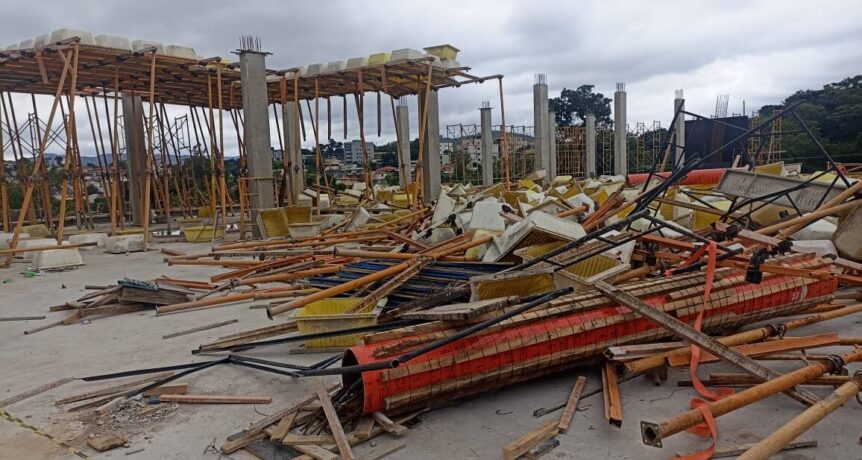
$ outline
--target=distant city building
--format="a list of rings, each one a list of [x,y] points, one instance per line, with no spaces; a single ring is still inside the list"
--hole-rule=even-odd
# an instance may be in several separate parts
[[[362,147],[361,140],[351,140],[353,141],[343,143],[344,153],[344,160],[346,163],[363,164]],[[366,142],[365,144],[367,153],[369,160],[374,159],[375,144],[371,142]]]

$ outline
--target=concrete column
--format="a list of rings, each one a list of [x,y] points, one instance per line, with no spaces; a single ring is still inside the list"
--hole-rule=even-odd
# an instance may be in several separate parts
[[[426,201],[437,200],[441,190],[441,169],[439,115],[438,95],[436,90],[431,90],[427,102],[425,99],[425,92],[420,92],[419,99],[420,124],[426,102],[428,107],[425,136],[423,150],[422,168],[423,170],[423,193]]]
[[[482,181],[485,186],[493,185],[494,181],[493,177],[494,169],[493,146],[493,138],[490,102],[484,101],[480,110],[480,116],[481,138],[480,142],[481,154]]]
[[[594,177],[597,175],[596,128],[596,119],[594,114],[586,114],[586,133],[585,172],[588,177]]]
[[[304,186],[303,181],[304,176],[303,167],[303,163],[301,157],[301,142],[299,122],[297,115],[296,106],[295,102],[288,102],[282,105],[282,113],[284,137],[285,141],[284,163],[284,167],[288,168],[288,175],[290,183],[290,188],[288,192],[291,198],[291,202],[295,204]]]
[[[548,179],[552,181],[558,174],[557,171],[556,138],[556,128],[555,111],[548,111],[548,139],[549,151],[548,174]]]
[[[626,92],[624,83],[617,83],[614,98],[614,174],[623,176],[627,174],[627,132],[626,109]]]
[[[409,116],[409,110],[407,105],[400,102],[396,107],[396,127],[400,141],[400,150],[397,155],[398,160],[399,182],[402,187],[406,187],[411,181],[411,164],[410,141]]]
[[[252,214],[252,221],[256,221],[258,210],[274,207],[271,139],[269,130],[268,101],[266,85],[265,53],[255,50],[246,49],[239,52],[240,62],[244,123],[243,127],[244,143],[246,149],[249,173],[249,204]],[[255,227],[255,236],[259,236],[259,229]]]
[[[674,159],[676,164],[684,164],[685,131],[685,114],[680,113],[676,120],[675,124],[672,128],[674,132],[675,155]],[[685,109],[683,93],[683,89],[675,90],[674,109],[674,113]]]
[[[129,198],[133,225],[143,225],[142,214],[142,193],[147,166],[146,158],[147,152],[146,145],[147,139],[144,132],[144,117],[142,101],[141,97],[123,94],[122,99],[123,122],[127,157],[126,161],[129,181]]]
[[[546,82],[546,76],[543,74],[536,74],[536,82],[533,87],[534,109],[534,138],[535,146],[534,169],[548,169],[550,161],[550,151],[548,135],[548,88]]]

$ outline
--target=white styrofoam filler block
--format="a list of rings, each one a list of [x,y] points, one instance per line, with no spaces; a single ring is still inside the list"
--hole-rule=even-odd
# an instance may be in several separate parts
[[[17,247],[20,248],[31,248],[38,247],[57,246],[57,242],[56,239],[48,238],[32,238],[34,239],[23,240],[19,240]],[[29,261],[33,259],[34,255],[37,251],[33,251],[29,252],[25,252],[19,253],[25,261]],[[62,244],[69,244],[65,240]]]
[[[441,193],[435,205],[431,223],[433,225],[438,224],[446,220],[455,210],[455,201],[445,193]]]
[[[164,55],[171,56],[180,58],[193,59],[198,59],[194,48],[184,46],[176,45],[165,45],[164,48]]]
[[[164,47],[162,43],[153,41],[143,40],[133,40],[131,44],[133,51],[140,51],[155,47],[157,48],[157,54],[164,54]]]
[[[838,226],[824,219],[820,219],[803,228],[791,235],[794,240],[830,240],[837,229]]]
[[[394,61],[412,59],[420,59],[424,57],[424,53],[420,51],[413,49],[405,48],[403,49],[393,50],[390,55],[390,61]]]
[[[82,234],[71,235],[69,238],[69,242],[72,244],[91,243],[95,242],[97,246],[91,246],[83,247],[82,249],[102,248],[106,246],[108,238],[107,233],[84,233]]]
[[[45,46],[51,43],[50,37],[52,37],[48,34],[44,34],[38,36],[34,38],[33,43],[33,47],[40,47]]]
[[[5,249],[9,247],[9,243],[13,238],[14,234],[12,233],[0,232],[0,249]],[[29,233],[19,233],[19,242],[30,237]]]
[[[95,41],[92,33],[87,31],[63,28],[53,31],[50,35],[50,43],[55,43],[69,38],[78,37],[81,44],[91,45],[95,45]]]
[[[102,34],[94,37],[95,44],[101,47],[131,51],[131,43],[129,39],[125,37],[123,37],[105,34]]]
[[[112,236],[107,239],[105,252],[116,254],[123,254],[129,252],[139,252],[144,250],[144,234],[131,234],[129,235],[120,235]]]
[[[473,231],[481,229],[492,231],[501,231],[505,230],[505,221],[500,214],[501,213],[504,203],[484,201],[475,204],[470,222],[469,230]]]
[[[309,75],[317,75],[323,72],[325,68],[326,65],[322,63],[314,63],[316,64],[311,64],[307,66],[307,69],[306,74]]]
[[[327,63],[326,68],[326,72],[336,72],[344,70],[346,66],[346,61],[341,60],[343,61],[334,61]]]
[[[32,265],[37,269],[42,270],[59,269],[68,268],[85,265],[79,251],[74,247],[69,249],[58,249],[39,251],[35,253],[32,260]]]
[[[348,59],[346,66],[347,69],[355,69],[367,66],[368,61],[367,57],[356,57]]]
[[[34,40],[32,39],[28,39],[21,41],[18,46],[18,49],[29,49],[34,47]]]

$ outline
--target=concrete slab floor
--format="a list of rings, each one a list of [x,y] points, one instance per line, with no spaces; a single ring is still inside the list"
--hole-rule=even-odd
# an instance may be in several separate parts
[[[112,255],[95,250],[82,252],[86,266],[70,271],[26,278],[21,274],[27,266],[20,262],[0,271],[0,280],[12,280],[0,285],[0,316],[47,315],[44,321],[0,322],[0,400],[66,376],[82,376],[173,364],[204,361],[209,357],[189,354],[198,345],[229,334],[272,324],[262,310],[250,310],[247,303],[158,317],[151,311],[95,319],[89,324],[62,326],[27,336],[22,331],[64,318],[64,312],[48,313],[48,307],[83,296],[85,284],[112,284],[121,278],[152,279],[161,275],[200,280],[225,270],[215,267],[167,266],[157,248],[166,247],[188,252],[206,252],[204,244],[171,243],[154,245],[150,252]],[[98,454],[85,445],[89,424],[81,423],[81,413],[71,413],[53,404],[56,399],[112,384],[74,382],[8,406],[4,410],[62,441],[73,440],[78,448],[96,458],[126,458],[123,451],[146,449],[127,458],[170,459],[219,458],[205,448],[212,442],[219,446],[229,434],[311,392],[313,383],[242,368],[219,366],[184,378],[193,393],[264,394],[273,396],[272,405],[184,405],[152,422],[128,427],[129,447]],[[560,411],[541,418],[532,417],[533,410],[565,401],[578,374],[588,376],[587,392],[601,385],[596,369],[583,369],[501,389],[422,415],[422,422],[400,439],[385,436],[374,439],[376,446],[405,442],[407,447],[387,457],[394,459],[437,458],[500,458],[502,446],[546,421],[560,417]],[[687,409],[694,390],[675,386],[677,381],[689,379],[687,369],[670,371],[668,382],[658,387],[641,377],[621,384],[624,424],[620,430],[604,422],[601,394],[582,400],[568,434],[558,436],[561,443],[546,458],[667,459],[677,453],[707,448],[709,441],[683,433],[669,438],[662,449],[645,446],[640,441],[639,421],[660,422]],[[800,404],[780,394],[718,419],[719,448],[757,441],[803,410]],[[859,443],[862,406],[851,401],[802,437],[819,440],[819,447],[780,454],[777,459],[862,459]],[[0,458],[71,458],[67,452],[49,440],[0,417]],[[845,336],[862,336],[862,314],[794,331],[793,336],[837,331]],[[307,365],[330,355],[287,354],[294,344],[267,347],[244,353],[251,356]],[[239,319],[235,324],[164,340],[162,335],[228,319]],[[726,365],[703,365],[701,373],[735,371]],[[786,371],[799,364],[765,362],[776,370]],[[235,459],[251,459],[251,454],[239,452],[229,456]],[[806,387],[824,396],[831,391],[823,387]],[[372,447],[367,445],[355,449],[360,456]],[[849,365],[851,373],[861,366]],[[830,353],[841,349],[822,349]]]

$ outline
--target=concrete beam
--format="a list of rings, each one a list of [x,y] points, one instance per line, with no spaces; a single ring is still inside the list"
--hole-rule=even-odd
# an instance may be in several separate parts
[[[274,207],[274,190],[272,166],[272,151],[269,127],[268,102],[266,84],[265,53],[243,49],[239,55],[242,86],[244,125],[243,131],[249,172],[248,190],[252,221],[256,221],[259,210]],[[259,230],[255,225],[254,236],[260,236]]]
[[[548,135],[548,87],[546,83],[546,75],[537,73],[536,82],[533,87],[534,111],[534,140],[535,146],[534,169],[548,169],[550,161],[550,151]]]
[[[441,168],[439,115],[438,94],[436,90],[431,90],[426,102],[425,92],[420,92],[419,99],[419,113],[422,114],[426,103],[428,104],[426,127],[423,151],[422,165],[423,175],[423,195],[426,201],[436,200],[440,194],[441,188]]]
[[[409,117],[409,106],[400,104],[396,106],[396,127],[400,144],[400,150],[397,156],[398,160],[399,182],[402,187],[406,187],[411,181],[411,166]]]
[[[627,135],[626,106],[626,93],[624,83],[617,83],[617,89],[614,96],[614,174],[623,176],[627,174]]]
[[[144,132],[144,116],[141,96],[122,94],[122,105],[124,132],[127,157],[127,164],[129,180],[129,198],[133,225],[143,226],[142,194],[143,186],[147,168],[146,155],[147,157],[146,138]]]
[[[480,110],[480,116],[481,138],[480,142],[481,154],[482,184],[488,186],[493,185],[494,181],[493,176],[494,171],[493,148],[493,138],[490,102],[483,102],[483,106]]]
[[[596,150],[597,146],[596,141],[596,119],[594,114],[586,114],[586,141],[585,164],[587,177],[595,177],[597,174],[597,154]]]

